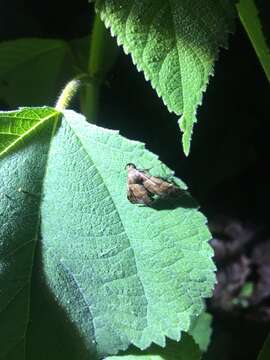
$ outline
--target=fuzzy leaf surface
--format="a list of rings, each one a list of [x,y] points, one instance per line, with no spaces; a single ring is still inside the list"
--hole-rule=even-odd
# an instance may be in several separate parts
[[[181,331],[187,331],[190,327],[191,320],[203,310],[203,298],[211,295],[214,282],[214,266],[211,258],[213,254],[208,242],[210,235],[205,224],[205,219],[188,193],[183,194],[176,206],[165,206],[159,209],[131,204],[126,197],[126,164],[131,162],[142,168],[151,169],[152,174],[164,177],[172,176],[172,172],[140,143],[126,139],[116,132],[88,124],[82,116],[72,111],[65,111],[61,120],[56,110],[43,108],[45,118],[52,111],[51,116],[15,146],[2,154],[0,172],[1,205],[0,210],[1,233],[0,278],[1,285],[0,302],[0,333],[5,345],[0,347],[0,359],[9,359],[14,352],[17,359],[37,359],[42,347],[46,358],[88,359],[91,353],[93,358],[115,353],[127,348],[130,342],[143,350],[153,342],[164,347],[166,336],[174,340],[179,340]],[[186,184],[175,178],[176,182],[184,189]],[[15,124],[20,115],[18,111]]]
[[[217,57],[218,49],[221,45],[226,47],[228,32],[232,31],[233,3],[229,0],[208,0],[204,1],[196,0],[191,1],[185,0],[96,0],[96,8],[106,26],[110,28],[112,34],[117,37],[118,44],[123,45],[124,50],[127,54],[131,54],[134,63],[138,69],[143,71],[146,79],[150,81],[157,93],[163,100],[169,111],[181,116],[180,121],[180,127],[183,132],[183,147],[185,154],[189,153],[193,125],[196,120],[196,110],[201,101],[210,76],[213,72],[213,64]]]
[[[31,299],[32,276],[36,245],[39,237],[41,190],[49,147],[48,140],[51,135],[52,125],[57,119],[58,115],[54,109],[45,108],[41,109],[25,109],[18,111],[0,113],[0,147],[1,151],[0,164],[0,336],[1,340],[0,353],[0,360],[26,359],[25,354],[27,342],[27,335],[32,304]]]

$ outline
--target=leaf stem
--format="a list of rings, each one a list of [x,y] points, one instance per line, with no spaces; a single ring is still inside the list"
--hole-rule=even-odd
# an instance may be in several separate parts
[[[82,83],[82,79],[86,78],[88,76],[83,74],[75,78],[68,82],[62,91],[56,103],[55,108],[56,110],[61,111],[62,111],[68,107],[72,99],[77,92]]]
[[[118,52],[118,47],[106,29],[98,14],[95,17],[92,35],[90,45],[90,50],[87,73],[86,74],[82,74],[69,81],[62,91],[56,103],[55,108],[60,111],[61,111],[68,107],[72,99],[82,85],[85,85],[81,88],[80,95],[80,101],[81,111],[86,117],[89,122],[95,123],[97,119],[99,99],[100,89],[106,75],[106,74],[113,65],[116,59]]]
[[[100,84],[98,84],[94,82],[89,82],[82,88],[80,98],[80,103],[81,111],[85,116],[88,122],[95,123],[96,123],[97,120],[98,108],[100,89]]]
[[[236,6],[238,11],[239,17],[246,32],[251,42],[268,80],[270,83],[270,51],[268,47],[263,33],[261,24],[258,15],[258,10],[254,1],[255,0],[241,0]]]
[[[90,50],[88,66],[88,75],[91,80],[86,85],[81,92],[81,111],[91,123],[95,123],[97,121],[100,90],[102,84],[103,84],[106,74],[114,64],[118,52],[118,48],[116,44],[105,27],[98,14],[96,14],[94,22],[90,45]]]

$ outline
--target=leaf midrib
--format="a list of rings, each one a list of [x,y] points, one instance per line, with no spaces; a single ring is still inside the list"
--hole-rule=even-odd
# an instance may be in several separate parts
[[[0,153],[0,158],[4,155],[16,145],[23,141],[24,139],[37,129],[43,124],[54,116],[59,115],[59,112],[55,110],[56,111],[43,118],[39,121],[36,122],[35,125],[30,128],[22,134],[13,142],[9,145],[1,152]],[[12,117],[12,119],[20,119],[19,117],[15,118],[16,117]],[[29,120],[29,118],[23,118],[22,116],[22,119],[27,120]]]

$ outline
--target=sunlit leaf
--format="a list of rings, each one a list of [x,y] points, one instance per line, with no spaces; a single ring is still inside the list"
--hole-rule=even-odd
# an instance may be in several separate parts
[[[202,99],[203,92],[206,88],[210,76],[213,72],[213,66],[216,59],[219,46],[226,46],[228,33],[232,28],[232,22],[234,11],[233,2],[229,0],[208,0],[204,1],[196,0],[191,1],[187,0],[180,1],[176,0],[96,0],[96,8],[105,24],[117,38],[118,44],[123,45],[124,51],[131,54],[134,63],[138,69],[143,71],[146,79],[150,81],[157,93],[163,100],[169,111],[181,116],[180,121],[180,127],[183,132],[183,146],[185,154],[189,153],[193,125],[196,120],[196,110]]]
[[[21,110],[7,118],[8,113],[0,113],[0,129],[14,133],[21,129],[17,143],[13,146],[7,140],[0,161],[0,186],[1,192],[0,215],[0,328],[1,339],[0,358],[7,360],[12,352],[21,359],[23,350],[26,354],[26,359],[38,359],[41,351],[46,358],[88,359],[90,355],[98,357],[126,349],[131,342],[142,350],[153,342],[165,346],[165,336],[178,341],[182,332],[189,329],[192,319],[203,311],[203,298],[211,295],[214,282],[212,251],[208,243],[210,235],[205,224],[205,219],[188,193],[173,202],[162,202],[159,207],[148,207],[131,204],[126,197],[126,164],[131,162],[142,168],[147,168],[154,175],[165,177],[172,176],[172,172],[140,143],[125,139],[116,132],[88,124],[82,116],[71,111],[65,111],[63,118],[53,109],[43,108]],[[175,182],[185,190],[185,184],[175,177]]]

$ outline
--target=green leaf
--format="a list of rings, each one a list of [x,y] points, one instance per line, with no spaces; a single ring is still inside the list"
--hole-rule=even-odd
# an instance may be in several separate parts
[[[86,36],[84,37],[70,40],[69,45],[73,55],[74,61],[74,65],[76,68],[78,73],[87,73],[88,69],[88,64],[90,41],[90,36]]]
[[[262,349],[257,359],[258,360],[269,360],[270,356],[270,335],[269,335],[266,340]]]
[[[239,14],[240,19],[248,35],[263,69],[268,80],[270,83],[270,50],[267,44],[266,39],[263,33],[261,24],[256,4],[254,0],[240,0],[237,5],[237,9]]]
[[[0,112],[0,156],[4,154],[10,150],[10,149],[24,141],[24,139],[36,130],[40,126],[50,119],[57,117],[58,113],[57,111],[51,108],[36,108],[33,110],[30,108],[23,108],[19,111]]]
[[[226,45],[228,32],[232,30],[233,6],[231,0],[208,0],[203,2],[199,0],[188,1],[168,0],[96,0],[96,8],[105,24],[117,38],[118,44],[123,45],[124,51],[131,54],[132,58],[138,69],[143,71],[146,79],[151,81],[152,86],[162,98],[169,111],[181,116],[180,127],[183,132],[183,146],[185,154],[189,153],[193,125],[196,120],[196,107],[201,104],[203,91],[205,91],[210,76],[213,72],[213,63],[217,57],[218,47]]]
[[[205,312],[203,312],[200,316],[196,318],[192,324],[191,328],[189,330],[189,334],[193,337],[195,341],[199,346],[201,350],[205,352],[207,349],[211,339],[212,331],[211,325],[212,321],[212,317],[209,313]]]
[[[132,350],[127,351],[127,354],[116,356],[108,357],[104,360],[177,360],[197,360],[201,359],[201,353],[198,347],[190,335],[184,333],[182,338],[180,342],[177,342],[169,340],[166,343],[166,348],[161,348],[155,345],[152,346],[148,349],[146,351]]]
[[[65,41],[49,39],[22,39],[14,41],[4,42],[0,44],[0,100],[5,101],[10,108],[15,108],[28,105],[37,106],[44,104],[54,105],[56,99],[58,95],[59,90],[73,74],[73,69],[72,58],[69,46]]]
[[[123,138],[116,132],[88,124],[82,116],[72,111],[65,111],[61,122],[57,112],[52,109],[32,109],[29,113],[30,120],[36,112],[39,118],[48,119],[37,126],[29,125],[25,108],[10,117],[10,132],[16,132],[19,126],[29,133],[13,147],[3,153],[0,168],[0,187],[1,191],[0,214],[0,288],[5,290],[0,293],[0,333],[3,344],[0,349],[0,358],[7,360],[13,351],[19,359],[38,359],[42,350],[45,359],[88,359],[90,353],[100,356],[125,350],[131,342],[143,350],[153,342],[165,346],[165,336],[179,341],[181,331],[187,331],[193,318],[203,311],[203,298],[210,296],[214,283],[214,265],[211,259],[213,252],[208,243],[210,235],[205,223],[205,219],[188,193],[182,196],[177,204],[164,204],[158,209],[131,204],[126,197],[126,185],[127,177],[125,165],[130,162],[135,163],[138,167],[151,169],[152,174],[164,177],[171,176],[172,172],[140,143]],[[0,128],[7,128],[7,113],[0,113]],[[184,183],[175,178],[176,182],[184,189]]]
[[[25,110],[17,112],[0,113],[0,119],[1,145],[2,155],[0,169],[0,287],[0,336],[1,340],[0,359],[23,359],[26,346],[27,329],[29,324],[31,281],[35,248],[39,236],[40,210],[40,196],[49,145],[48,141],[53,123],[56,119],[56,112],[52,109],[44,109],[28,110],[28,117]],[[7,139],[5,143],[3,132],[8,130],[11,135],[21,132],[20,142],[17,137],[12,145],[9,135],[6,135]],[[43,117],[49,120],[35,127],[33,119],[41,116],[44,111]],[[29,136],[22,137],[23,127]],[[10,149],[9,153],[2,150],[5,146]],[[13,151],[16,145],[17,152],[11,152],[13,144]],[[28,132],[32,126],[33,134]]]

